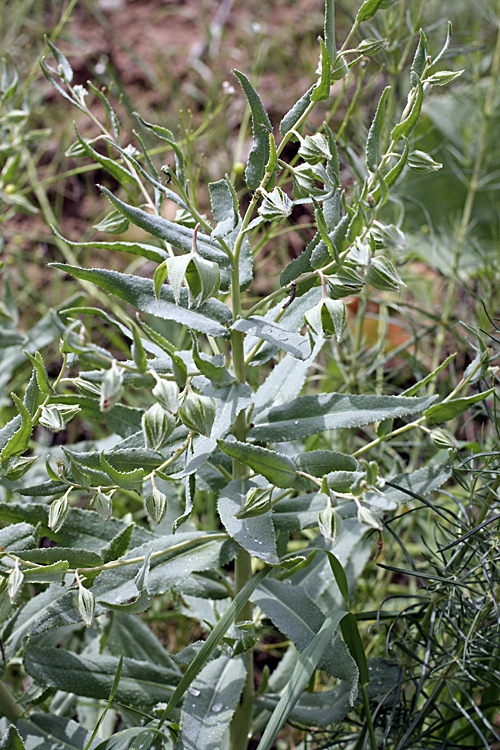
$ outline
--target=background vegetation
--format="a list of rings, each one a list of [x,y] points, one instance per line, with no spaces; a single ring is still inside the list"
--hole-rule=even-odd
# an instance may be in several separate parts
[[[157,198],[147,180],[128,186],[108,163],[93,159],[81,144],[90,141],[115,164],[129,164],[99,136],[110,137],[152,173],[167,164],[178,192],[179,156],[171,144],[139,124],[134,112],[172,132],[182,153],[191,199],[188,212],[165,200],[160,215],[192,231],[197,218],[211,222],[214,205],[207,186],[227,174],[245,212],[252,198],[243,173],[252,143],[252,113],[232,68],[243,71],[255,87],[274,127],[318,77],[318,36],[323,34],[324,6],[319,0],[288,2],[39,2],[3,2],[0,132],[2,265],[0,397],[3,451],[10,440],[19,406],[9,394],[28,399],[30,377],[46,395],[58,388],[62,431],[38,417],[29,444],[5,457],[0,499],[0,543],[12,557],[2,558],[3,596],[1,605],[4,679],[2,747],[22,748],[9,724],[15,719],[28,750],[42,738],[54,748],[67,748],[75,720],[84,728],[72,746],[84,749],[97,727],[96,743],[114,737],[125,746],[194,747],[193,735],[176,736],[181,715],[173,713],[163,736],[133,734],[146,723],[158,727],[154,704],[169,701],[174,688],[139,699],[122,686],[146,679],[131,662],[162,666],[168,673],[147,677],[153,685],[175,685],[225,610],[234,572],[231,562],[180,591],[168,586],[139,617],[129,610],[84,620],[92,581],[72,577],[70,606],[33,630],[31,618],[56,585],[29,575],[16,584],[14,559],[31,533],[37,546],[75,547],[77,538],[47,515],[56,494],[21,494],[20,490],[57,480],[65,446],[80,453],[110,451],[129,436],[98,403],[105,387],[139,418],[151,405],[151,382],[129,379],[123,392],[105,376],[113,359],[141,367],[130,310],[106,291],[47,267],[54,262],[154,278],[158,257],[110,251],[105,242],[145,243],[144,231],[103,199],[97,183],[128,204]],[[331,336],[308,371],[304,394],[425,397],[453,403],[450,411],[415,413],[413,422],[376,419],[355,429],[318,430],[282,451],[293,459],[298,451],[333,450],[377,463],[362,466],[362,500],[374,515],[360,524],[352,496],[345,508],[343,532],[317,527],[324,484],[302,504],[303,488],[281,505],[279,556],[328,549],[340,560],[349,581],[349,606],[356,617],[372,678],[352,707],[348,682],[322,668],[312,672],[306,690],[274,742],[276,748],[372,748],[496,747],[499,693],[497,532],[498,444],[496,350],[499,300],[498,225],[500,8],[495,0],[474,8],[467,2],[387,2],[356,31],[350,46],[372,40],[348,75],[333,81],[329,98],[319,102],[307,121],[309,134],[331,127],[340,157],[340,182],[349,203],[357,205],[366,175],[366,143],[380,96],[388,85],[381,154],[416,82],[409,75],[422,28],[433,59],[441,51],[451,20],[454,33],[438,69],[464,72],[447,86],[428,89],[410,150],[428,154],[441,168],[414,160],[392,187],[383,209],[366,220],[375,250],[391,259],[395,276],[384,284],[368,283],[347,300],[347,327],[340,344]],[[267,722],[293,679],[293,664],[309,646],[265,599],[263,591],[286,603],[284,584],[276,578],[254,598],[257,640],[242,628],[219,641],[217,660],[255,646],[252,748],[259,747]],[[224,532],[215,501],[222,488],[207,472],[195,486],[157,481],[169,504],[166,516],[127,486],[113,494],[113,519],[99,526],[100,548],[87,540],[87,550],[100,551],[134,522],[135,546],[169,533],[191,502],[194,510],[180,532]],[[319,218],[311,201],[296,204],[291,215],[253,230],[254,280],[245,297],[246,312],[292,280],[279,277],[315,235]],[[343,600],[326,556],[317,554],[303,569],[280,573],[308,596],[322,621]],[[77,691],[52,674],[40,653],[57,645],[95,665],[102,653],[110,669],[102,684]],[[62,81],[59,92],[44,76],[39,62],[58,70],[52,42],[72,67],[74,98]],[[336,37],[339,48],[355,20],[362,2],[336,2]],[[193,350],[185,327],[172,324],[160,332],[179,352]],[[273,371],[271,361],[257,357],[258,367],[247,367],[247,383],[256,391]],[[280,157],[293,168],[297,165],[297,144],[290,139]],[[92,518],[107,517],[107,501],[94,495]],[[72,495],[72,509],[89,509],[89,492]],[[96,390],[75,380],[92,370],[98,373]],[[84,305],[107,311],[101,315],[63,312]],[[82,395],[94,404],[69,421]],[[244,748],[234,736],[204,741]],[[61,369],[61,336],[65,342],[71,370]],[[356,629],[341,629],[353,655]],[[291,171],[285,171],[280,185],[291,195]],[[96,723],[111,693],[115,699],[101,723]],[[125,677],[112,683],[125,654]],[[219,452],[222,477],[232,463]],[[203,341],[205,357],[219,352]],[[91,568],[89,562],[69,564],[69,569]],[[55,721],[49,732],[43,713]]]

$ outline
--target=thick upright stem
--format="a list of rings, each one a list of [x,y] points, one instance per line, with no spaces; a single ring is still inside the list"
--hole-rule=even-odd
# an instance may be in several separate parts
[[[0,682],[0,716],[5,716],[11,723],[16,723],[24,711],[15,700],[4,683]]]
[[[230,744],[231,750],[246,750],[250,733],[253,708],[254,689],[253,678],[253,652],[250,648],[246,653],[247,667],[247,676],[240,703],[235,712],[230,729]],[[235,375],[240,382],[244,383],[246,379],[246,374],[244,350],[244,333],[232,330],[231,337],[233,366]],[[235,563],[234,595],[238,594],[252,575],[251,566],[251,555],[241,547]],[[231,297],[234,317],[241,315],[241,303],[239,283],[239,271],[238,266],[240,245],[237,241],[234,250],[234,259],[232,275]],[[233,430],[236,438],[241,441],[246,440],[246,423],[245,412],[241,411],[237,418]],[[241,479],[247,471],[245,465],[233,458],[232,471],[233,480]],[[252,604],[248,602],[240,612],[239,621],[252,620]]]

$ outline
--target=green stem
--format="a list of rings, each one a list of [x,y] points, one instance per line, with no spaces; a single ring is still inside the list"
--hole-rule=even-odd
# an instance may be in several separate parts
[[[11,723],[16,723],[23,713],[21,706],[17,703],[4,683],[0,681],[0,716],[5,716]]]
[[[366,685],[360,685],[362,695],[365,718],[370,742],[370,746],[371,750],[377,750],[377,743],[375,734],[373,724]]]

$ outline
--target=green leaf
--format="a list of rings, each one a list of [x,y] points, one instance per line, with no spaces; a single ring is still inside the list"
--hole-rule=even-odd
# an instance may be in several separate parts
[[[177,385],[181,388],[185,387],[187,379],[187,366],[177,352],[176,348],[166,339],[162,335],[138,318],[138,322],[141,328],[146,332],[150,339],[158,345],[163,351],[167,353],[171,360],[172,364],[172,371]]]
[[[244,503],[246,493],[253,487],[257,487],[257,483],[251,482],[243,483],[239,480],[235,480],[227,485],[222,492],[218,500],[218,513],[225,528],[230,535],[235,540],[254,557],[258,558],[271,565],[279,565],[279,559],[276,549],[276,541],[271,512],[254,517],[245,518],[240,520],[235,515]]]
[[[34,750],[38,748],[45,750],[86,750],[90,737],[90,733],[76,722],[67,718],[50,713],[33,713],[26,719],[21,719],[18,723],[19,729],[26,742],[26,750]],[[93,743],[89,750],[95,750],[97,744]]]
[[[363,22],[371,19],[375,14],[379,8],[383,1],[384,0],[365,0],[362,5],[357,14],[356,19],[356,23],[357,25]]]
[[[344,719],[351,709],[349,697],[349,690],[345,684],[341,684],[334,690],[324,690],[314,693],[306,692],[300,697],[289,715],[289,721],[308,727],[320,727],[329,728],[333,724],[339,723]],[[281,696],[276,696],[266,693],[263,697],[258,698],[257,705],[270,711],[274,710]]]
[[[192,660],[174,692],[160,719],[160,725],[166,720],[178,703],[213,652],[222,640],[242,609],[248,601],[259,584],[269,574],[271,567],[265,566],[248,581],[234,598],[229,607],[219,620],[193,660]]]
[[[18,733],[17,729],[12,725],[10,725],[7,730],[7,731],[0,740],[0,750],[25,750],[25,746],[21,738]]]
[[[274,367],[257,391],[254,397],[254,413],[257,415],[265,409],[269,407],[286,403],[297,397],[301,391],[306,379],[308,371],[318,355],[325,341],[321,339],[316,345],[310,357],[304,360],[300,360],[290,355],[285,355],[281,361]]]
[[[409,502],[410,498],[415,496],[428,497],[430,493],[440,488],[451,476],[451,466],[447,464],[423,467],[410,473],[386,477],[391,484],[386,483],[383,488],[383,495],[373,491],[365,492],[364,501],[377,510],[395,511],[399,505]]]
[[[350,611],[341,621],[340,625],[343,638],[359,670],[359,681],[362,686],[368,685],[370,679],[367,661],[364,647],[361,638],[356,618]]]
[[[266,166],[268,162],[270,153],[269,138],[269,133],[272,129],[271,123],[260,98],[250,82],[246,76],[238,70],[233,71],[239,80],[247,99],[252,115],[252,130],[254,142],[248,158],[245,174],[248,187],[252,191],[258,188],[264,177]]]
[[[294,486],[296,479],[296,471],[294,462],[286,456],[265,448],[258,446],[240,442],[236,440],[218,440],[219,447],[228,455],[253,469],[256,473],[261,474],[270,482],[278,487],[287,488]]]
[[[142,483],[144,476],[144,468],[138,468],[125,471],[119,471],[116,469],[107,461],[103,451],[100,458],[102,467],[111,478],[114,483],[126,489],[139,490],[142,485]]]
[[[101,191],[108,197],[111,202],[130,222],[156,237],[167,242],[176,248],[185,252],[191,252],[193,241],[194,230],[190,228],[180,225],[127,204],[117,198],[106,188],[101,187]],[[227,266],[229,262],[226,255],[217,244],[213,242],[205,235],[198,231],[196,242],[198,253],[207,259]]]
[[[335,63],[337,54],[335,36],[335,0],[325,0],[324,34],[325,47],[326,47],[331,66]]]
[[[32,424],[30,414],[20,399],[13,392],[12,397],[20,413],[20,424],[18,428],[8,440],[3,448],[0,459],[3,463],[12,456],[20,455],[27,450],[31,436],[32,430]],[[0,442],[2,438],[2,434],[6,428],[0,432]],[[15,421],[13,419],[8,425]]]
[[[281,134],[284,135],[294,128],[296,124],[304,114],[311,102],[311,96],[316,86],[312,86],[293,106],[285,115],[281,121],[279,127]]]
[[[430,382],[444,369],[448,366],[453,359],[457,356],[456,352],[447,357],[438,367],[421,380],[416,383],[412,386],[405,390],[401,395],[408,396],[414,396],[419,390]]]
[[[63,581],[68,571],[69,567],[69,563],[63,560],[62,561],[34,569],[28,569],[23,571],[24,581],[35,583],[53,583],[57,581]]]
[[[129,170],[122,166],[116,161],[98,153],[88,142],[81,137],[75,124],[74,126],[77,139],[81,147],[93,160],[101,165],[110,175],[116,179],[118,183],[122,185],[128,183],[137,184],[137,178]]]
[[[107,700],[113,685],[119,662],[119,658],[101,654],[93,658],[90,654],[80,655],[57,648],[46,648],[30,645],[25,656],[24,663],[27,673],[40,684],[82,696]],[[117,701],[132,708],[151,709],[157,702],[169,700],[179,679],[179,671],[132,659],[126,657],[123,661],[121,680],[115,695]]]
[[[420,28],[420,37],[416,52],[410,70],[410,82],[412,86],[417,86],[421,79],[421,77],[425,67],[427,56],[427,39],[424,31]]]
[[[314,239],[309,242],[304,251],[285,268],[281,274],[280,279],[280,285],[283,287],[290,284],[302,274],[312,270],[311,262],[310,264],[312,252],[320,240],[318,235]]]
[[[419,80],[417,83],[417,89],[413,104],[409,114],[404,120],[394,127],[391,134],[391,137],[394,142],[404,137],[409,137],[416,125],[421,111],[423,99],[423,87]]]
[[[87,84],[89,88],[100,100],[106,112],[110,122],[115,140],[118,141],[120,134],[120,124],[115,112],[106,96],[101,89],[97,88],[90,80]]]
[[[316,450],[297,454],[295,461],[296,469],[319,478],[336,471],[349,472],[355,472],[358,467],[358,462],[352,457],[346,454],[334,451],[320,450]],[[312,489],[310,481],[301,477],[299,482],[295,485],[298,489],[303,488],[307,490]]]
[[[83,549],[65,548],[60,546],[26,550],[22,550],[17,553],[21,559],[42,565],[48,565],[62,561],[67,561],[70,568],[78,568],[97,567],[103,565],[103,560],[101,556],[94,552]]]
[[[228,179],[208,184],[212,213],[217,224],[212,234],[212,238],[224,238],[236,228],[239,222],[238,203],[236,195],[232,186]]]
[[[426,410],[436,398],[408,398],[397,396],[363,396],[332,393],[300,397],[285,405],[273,407],[259,417],[259,421],[248,433],[249,438],[262,442],[272,441],[281,442],[288,441],[292,435],[294,439],[301,439],[331,429],[358,427],[385,419],[412,415]]]
[[[51,227],[54,233],[60,239],[71,247],[84,247],[129,253],[133,255],[139,256],[158,263],[162,263],[168,256],[168,253],[163,249],[159,247],[145,243],[135,242],[123,242],[119,241],[111,242],[106,242],[97,240],[92,242],[84,242],[70,241],[58,232],[52,225]]]
[[[260,607],[266,615],[283,634],[292,641],[298,650],[302,652],[309,646],[321,628],[325,620],[324,615],[302,587],[272,579],[268,580],[259,585],[251,600]],[[358,670],[345,645],[338,634],[331,643],[326,644],[323,653],[318,657],[317,666],[334,677],[348,681],[353,691],[357,684]]]
[[[221,324],[232,315],[226,306],[215,300],[210,300],[195,311],[187,308],[187,289],[181,296],[181,305],[176,305],[172,291],[166,286],[162,287],[160,301],[155,300],[153,280],[102,269],[86,269],[52,262],[51,267],[57,268],[77,278],[92,282],[99,287],[132,305],[137,309],[156,317],[175,321],[194,329],[215,337],[227,337],[227,329]]]
[[[270,750],[276,737],[304,690],[319,660],[346,612],[335,609],[329,612],[320,630],[300,656],[290,681],[284,693],[272,715],[267,725],[257,750]]]
[[[224,654],[216,659],[207,663],[192,684],[181,713],[181,729],[177,744],[178,750],[219,750],[223,739],[235,710],[246,679],[246,668],[245,661],[242,657],[233,659]]]
[[[383,176],[384,183],[387,190],[394,185],[397,180],[402,173],[407,161],[409,153],[410,144],[409,140],[403,137],[404,145],[403,151],[397,163],[388,173]],[[376,205],[382,196],[382,187],[380,184],[372,191],[372,199]],[[379,171],[378,176],[380,180],[381,174]]]
[[[59,71],[64,78],[68,83],[71,83],[73,79],[73,71],[67,59],[53,43],[47,35],[44,36],[45,41],[52,53],[59,67]]]
[[[349,601],[349,592],[348,581],[343,566],[334,554],[328,550],[325,550],[333,574],[338,587],[348,607]]]
[[[466,411],[473,405],[482,401],[493,393],[496,389],[492,388],[484,392],[472,396],[461,398],[457,398],[444,403],[436,404],[428,408],[424,414],[428,424],[434,424],[447,421],[452,419]]]
[[[382,144],[385,121],[385,111],[387,98],[391,87],[387,86],[384,90],[380,98],[374,118],[369,129],[366,145],[366,161],[368,169],[372,172],[376,172],[382,159]]]
[[[330,93],[330,87],[331,63],[328,51],[324,41],[320,38],[319,40],[321,48],[321,56],[320,60],[321,70],[321,75],[320,79],[314,88],[311,95],[311,102],[318,102],[328,100]]]
[[[295,357],[302,360],[307,359],[311,353],[311,346],[308,338],[292,331],[286,329],[273,322],[257,316],[252,316],[248,318],[240,318],[232,324],[231,330],[236,330],[244,333],[249,336],[255,336],[271,343],[283,350],[287,351]]]

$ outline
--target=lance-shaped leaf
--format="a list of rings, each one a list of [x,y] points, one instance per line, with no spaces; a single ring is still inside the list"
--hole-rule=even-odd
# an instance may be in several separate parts
[[[336,51],[335,30],[335,0],[325,0],[324,31],[324,39],[330,62],[332,66],[336,59],[337,49]]]
[[[260,474],[277,487],[285,488],[289,488],[294,486],[296,479],[296,470],[294,462],[286,456],[265,448],[258,446],[240,442],[236,440],[219,440],[218,445],[228,455],[253,469],[256,473]]]
[[[259,388],[254,397],[254,411],[256,415],[272,406],[284,404],[296,398],[300,393],[305,382],[308,371],[321,350],[325,340],[319,340],[316,345],[310,357],[304,360],[297,359],[287,354],[273,369]]]
[[[80,655],[57,648],[43,648],[32,645],[27,651],[24,662],[27,672],[40,684],[82,696],[107,700],[113,684],[119,661],[117,657],[100,654],[95,658],[89,654]],[[117,701],[133,708],[149,709],[158,702],[168,700],[172,694],[173,690],[179,679],[179,671],[128,658],[124,658],[120,682],[115,695]]]
[[[314,102],[324,101],[329,98],[330,88],[331,63],[329,53],[323,40],[320,38],[321,51],[320,64],[321,75],[320,79],[313,90],[311,96],[311,101]]]
[[[54,263],[50,266],[60,269],[77,278],[92,282],[97,286],[125,301],[141,311],[163,319],[172,320],[201,332],[217,337],[227,337],[227,329],[221,324],[230,318],[231,314],[228,308],[216,300],[210,300],[195,311],[188,309],[188,290],[182,290],[181,294],[180,305],[175,304],[174,295],[168,287],[163,286],[161,290],[161,298],[157,301],[154,291],[154,285],[152,280],[102,269],[86,269],[62,264]]]
[[[245,661],[242,657],[233,659],[224,654],[216,659],[206,664],[190,688],[181,712],[181,729],[177,744],[178,750],[219,750],[223,739],[235,710],[246,678],[246,668]]]
[[[31,437],[32,427],[31,416],[21,400],[13,392],[12,397],[20,413],[20,419],[12,420],[0,433],[0,442],[3,436],[8,436],[10,432],[6,429],[10,424],[16,430],[9,436],[1,453],[1,459],[2,463],[6,461],[11,457],[23,453],[28,447],[29,441]]]
[[[295,357],[302,360],[307,359],[311,353],[311,346],[308,338],[298,333],[286,329],[273,322],[257,316],[252,316],[246,319],[240,318],[231,326],[231,329],[241,331],[249,336],[255,336],[271,343],[283,350],[287,351]]]
[[[97,741],[91,741],[91,734],[80,724],[70,719],[51,713],[31,713],[28,718],[21,719],[18,723],[19,730],[26,742],[27,750],[38,748],[45,750],[97,750]]]
[[[407,416],[424,411],[432,404],[436,397],[410,398],[395,396],[363,396],[333,393],[300,397],[287,404],[269,409],[266,413],[261,415],[258,423],[248,433],[250,438],[259,441],[274,441],[279,442],[288,441],[292,435],[296,440],[330,429],[358,427],[385,419]]]
[[[357,24],[369,20],[374,16],[378,9],[382,5],[383,0],[365,0],[362,5],[357,14],[356,19]]]
[[[78,142],[80,146],[94,161],[98,163],[122,185],[128,183],[136,184],[137,180],[136,177],[127,169],[114,160],[106,156],[100,154],[84,139],[80,135],[75,124],[75,131]]]
[[[496,389],[492,388],[484,392],[468,397],[454,399],[449,401],[431,406],[424,413],[428,424],[434,424],[447,421],[456,417],[469,409],[473,405],[482,401],[493,393]]]
[[[212,238],[224,238],[234,230],[239,222],[238,205],[237,197],[229,180],[225,179],[208,185],[212,212],[217,225],[212,234]]]
[[[247,491],[258,486],[253,482],[247,482],[242,486],[242,481],[234,480],[222,492],[218,502],[218,511],[222,522],[228,533],[245,549],[253,556],[258,558],[271,565],[279,565],[279,559],[276,549],[275,532],[270,512],[259,516],[240,519],[235,516],[241,508],[245,500]]]
[[[416,125],[421,111],[423,99],[423,87],[419,80],[417,83],[416,93],[412,107],[408,116],[393,129],[391,135],[392,140],[396,141],[404,137],[408,138]]]
[[[10,725],[7,730],[5,734],[0,738],[0,750],[25,750],[25,746],[14,725]]]
[[[251,600],[260,607],[273,622],[279,630],[291,640],[300,652],[304,651],[320,630],[324,622],[324,615],[319,608],[310,598],[303,587],[284,583],[273,579],[267,579],[257,589]],[[354,690],[358,677],[358,671],[356,665],[350,656],[347,647],[340,637],[336,636],[334,640],[326,646],[317,663],[319,668],[324,670],[333,676],[348,681]]]
[[[296,722],[303,726],[329,727],[342,721],[351,709],[349,697],[349,688],[343,683],[333,690],[324,690],[314,693],[306,692],[300,697],[289,715],[289,721]],[[275,709],[280,699],[279,695],[270,694],[266,692],[264,696],[257,698],[257,704],[271,712]]]
[[[387,86],[384,90],[380,98],[375,115],[369,130],[366,145],[366,161],[368,168],[371,172],[376,172],[382,158],[382,143],[385,121],[385,110],[387,98],[391,87]]]
[[[100,458],[102,467],[116,484],[126,489],[133,489],[137,490],[141,487],[144,474],[144,468],[134,468],[130,470],[123,471],[119,471],[112,466],[107,460],[103,451]]]
[[[99,566],[103,565],[103,560],[101,556],[95,552],[82,549],[58,547],[49,547],[18,551],[19,557],[23,560],[41,565],[49,565],[61,561],[66,561],[71,568],[83,568]]]
[[[320,630],[300,656],[286,689],[268,723],[257,750],[270,750],[278,733],[288,717],[304,690],[326,647],[342,619],[347,613],[341,610],[334,609],[329,612]]]
[[[173,246],[186,252],[190,252],[192,248],[194,230],[152,214],[125,203],[116,197],[106,188],[101,187],[102,192],[107,196],[112,203],[129,221],[150,234],[164,240]],[[227,256],[220,248],[217,243],[213,242],[204,234],[197,232],[197,248],[199,253],[208,259],[227,266],[229,262]]]
[[[127,242],[117,241],[113,242],[96,240],[92,242],[86,242],[70,241],[62,235],[52,226],[53,233],[71,247],[83,247],[107,250],[119,252],[125,252],[151,260],[159,264],[168,257],[167,251],[160,247],[146,243],[136,242]]]
[[[280,123],[279,128],[282,135],[284,135],[292,129],[304,114],[311,102],[311,96],[315,86],[312,86],[293,106],[285,115]]]
[[[269,132],[273,128],[259,96],[246,76],[238,70],[233,70],[234,73],[238,78],[246,96],[252,115],[252,129],[254,142],[248,158],[245,174],[248,187],[251,190],[256,190],[262,181],[269,158],[270,153],[269,138]]]
[[[416,86],[420,80],[425,67],[427,56],[427,39],[424,31],[420,28],[420,37],[416,52],[410,70],[410,81],[412,86]]]
[[[407,161],[409,152],[410,144],[409,140],[403,137],[404,145],[403,151],[398,161],[392,169],[386,174],[383,177],[384,182],[387,189],[393,186],[402,173]],[[380,200],[382,193],[382,188],[380,184],[371,193],[375,205]],[[380,179],[380,172],[379,177]]]

